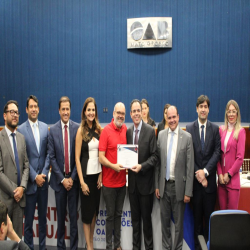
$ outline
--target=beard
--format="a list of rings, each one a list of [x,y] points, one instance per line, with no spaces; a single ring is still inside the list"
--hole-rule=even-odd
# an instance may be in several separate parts
[[[9,127],[13,129],[16,129],[18,122],[16,124],[12,124],[12,121],[7,121],[8,128]]]
[[[121,122],[117,120],[119,119],[114,118],[114,122],[115,124],[118,128],[122,127],[122,126],[125,121],[125,119]]]

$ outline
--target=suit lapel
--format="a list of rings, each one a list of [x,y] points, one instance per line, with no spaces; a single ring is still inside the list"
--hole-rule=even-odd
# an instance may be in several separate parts
[[[61,120],[60,120],[57,125],[58,127],[58,134],[59,144],[61,148],[62,155],[64,155],[64,149],[63,138],[62,133]]]
[[[181,143],[182,145],[182,139],[183,133],[181,128],[179,128],[178,135],[177,148],[175,160],[175,164],[176,164],[177,158],[179,154]]]
[[[204,154],[209,143],[209,138],[212,138],[212,129],[211,124],[207,119],[207,124],[205,137],[204,152]]]
[[[14,164],[15,167],[16,165],[13,151],[11,147],[10,141],[9,140],[8,135],[5,129],[5,127],[2,131],[2,134],[3,140],[5,143],[6,147],[8,150],[12,160]]]
[[[17,149],[19,161],[20,170],[21,172],[20,172],[22,176],[22,173],[22,169],[23,167],[21,163],[20,159],[22,159],[22,155],[21,154],[23,149],[22,148],[22,144],[21,137],[19,133],[16,133],[17,145]],[[22,177],[21,175],[20,177],[22,180]]]
[[[38,154],[36,143],[35,140],[32,130],[32,129],[28,120],[27,119],[26,124],[27,132],[30,138],[29,142],[30,141],[33,145],[33,148],[35,148]]]
[[[142,120],[142,124],[140,133],[139,137],[138,144],[139,145],[145,133],[145,125],[143,121]],[[133,138],[133,133],[132,136]]]
[[[73,133],[72,122],[70,119],[69,123],[69,127],[70,139],[70,159],[72,155],[71,151],[72,153],[73,141]]]
[[[131,142],[128,144],[133,144],[133,135],[134,125],[130,127],[132,128],[128,130],[128,142]]]
[[[167,150],[167,146],[168,138],[169,128],[165,129],[167,130],[163,130],[165,131],[161,133],[165,133],[163,135],[162,141],[163,145],[162,144],[163,148],[162,146],[163,149],[163,152],[162,152],[165,157],[164,158],[164,165],[165,167],[167,163],[167,152],[168,154]]]
[[[195,139],[196,143],[198,146],[198,151],[201,151],[201,143],[199,131],[199,127],[198,120],[197,120],[194,125],[195,125],[195,132],[194,130],[195,135]]]

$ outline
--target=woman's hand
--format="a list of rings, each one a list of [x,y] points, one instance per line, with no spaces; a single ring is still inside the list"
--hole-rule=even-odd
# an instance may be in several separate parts
[[[86,183],[82,183],[84,184],[81,184],[81,187],[83,194],[88,196],[90,192],[89,189],[88,185]]]
[[[228,184],[230,180],[229,175],[228,177],[228,173],[225,173],[223,179],[225,184]]]
[[[98,177],[97,186],[98,189],[100,189],[102,185],[102,173],[101,171]]]
[[[221,173],[219,176],[219,183],[223,185],[225,184],[223,177],[223,175]]]

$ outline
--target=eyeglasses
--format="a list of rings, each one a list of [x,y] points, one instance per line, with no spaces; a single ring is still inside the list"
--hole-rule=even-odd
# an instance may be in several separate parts
[[[226,112],[229,116],[231,114],[236,115],[237,113],[237,111],[235,110],[229,110]]]
[[[9,112],[11,115],[12,116],[16,116],[14,115],[19,116],[20,116],[20,112],[18,111],[12,110],[8,110],[4,112],[7,113]]]
[[[123,112],[117,111],[119,112],[115,111],[119,116],[125,116],[125,113]]]

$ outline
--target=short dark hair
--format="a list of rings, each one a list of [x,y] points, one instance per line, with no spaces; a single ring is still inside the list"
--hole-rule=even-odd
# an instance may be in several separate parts
[[[170,104],[166,104],[164,105],[163,114],[163,120],[165,120],[165,115],[164,117],[165,111],[165,110],[169,108],[171,105]]]
[[[71,103],[70,99],[66,96],[62,96],[59,101],[59,108],[60,110],[60,106],[62,102],[69,102],[70,106],[70,110],[71,108]]]
[[[0,226],[3,222],[6,226],[7,224],[7,217],[8,209],[6,205],[0,200]]]
[[[5,105],[4,107],[4,111],[3,111],[5,114],[8,109],[8,105],[13,103],[14,104],[17,106],[18,109],[18,105],[17,101],[13,100],[9,100]]]
[[[209,109],[210,105],[210,101],[208,97],[209,96],[204,95],[200,95],[197,100],[196,107],[197,107],[201,104],[205,102],[207,102],[208,106]]]
[[[133,103],[138,102],[140,104],[141,108],[142,111],[142,105],[140,101],[141,100],[135,99],[133,99],[130,104],[130,111],[131,111]]]
[[[39,105],[38,98],[36,96],[32,95],[30,95],[27,99],[26,107],[28,108],[29,106],[29,102],[31,99],[35,101],[36,102],[38,107],[39,107]]]

